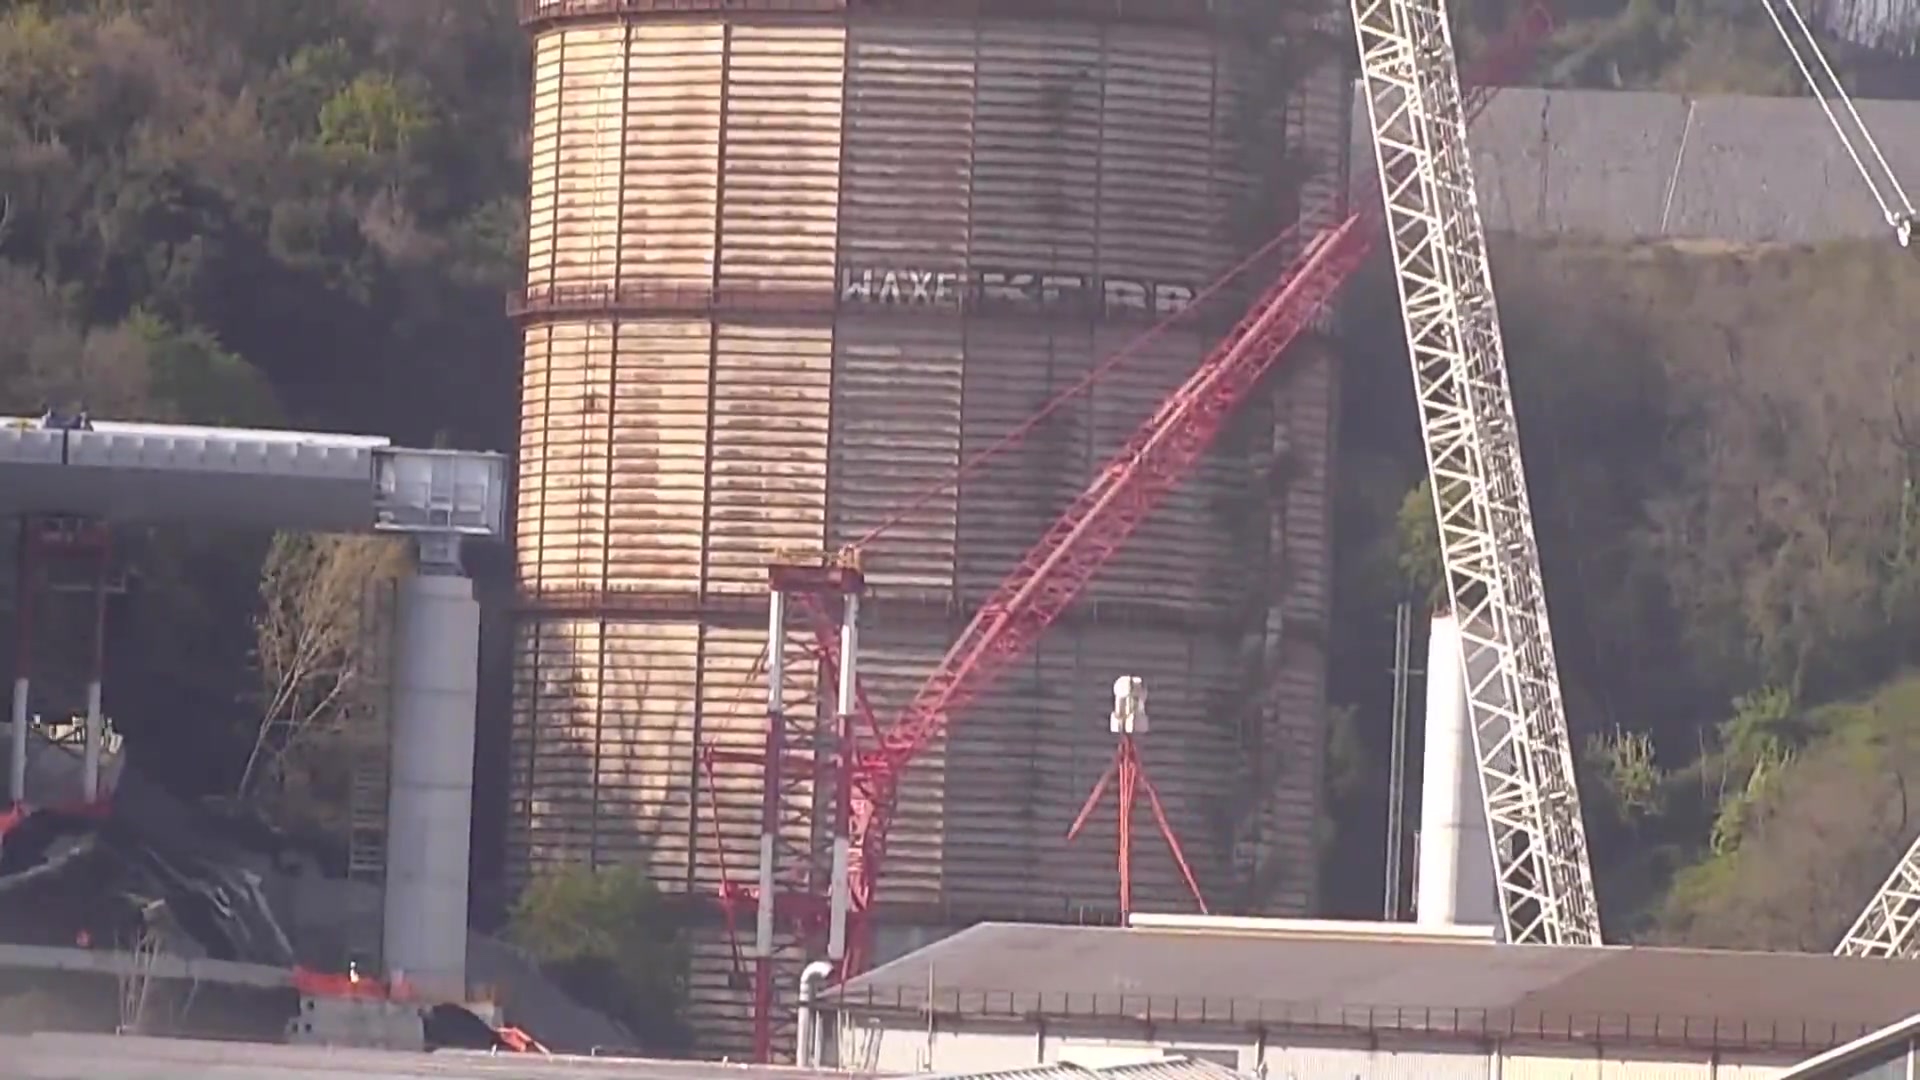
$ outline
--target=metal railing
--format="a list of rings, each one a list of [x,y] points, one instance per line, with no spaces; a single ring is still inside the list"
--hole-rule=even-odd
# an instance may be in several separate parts
[[[980,1020],[1112,1021],[1305,1033],[1406,1034],[1479,1040],[1598,1043],[1811,1053],[1842,1045],[1876,1029],[1878,1024],[1786,1019],[1754,1020],[1719,1017],[1593,1011],[1342,1005],[1223,997],[979,990],[898,987],[859,987],[829,991],[823,997],[823,1007],[856,1016],[945,1017]]]
[[[573,19],[705,13],[778,14],[921,14],[949,18],[975,16],[1039,19],[1085,19],[1138,22],[1203,24],[1219,18],[1230,5],[1217,0],[519,0],[518,12],[521,25],[534,30]]]

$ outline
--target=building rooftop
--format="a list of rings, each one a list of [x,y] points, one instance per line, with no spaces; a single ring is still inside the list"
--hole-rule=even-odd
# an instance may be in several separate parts
[[[1920,1035],[1920,1013],[1856,1040],[1804,1061],[1779,1076],[1776,1080],[1812,1080],[1817,1077],[1857,1076],[1862,1074],[1863,1068],[1878,1059],[1884,1061],[1887,1056],[1912,1044]]]
[[[926,1013],[978,1017],[1108,1018],[1203,1026],[1422,1032],[1468,1036],[1806,1050],[1831,1048],[1920,1011],[1920,963],[1825,956],[1625,947],[1556,948],[1371,930],[1364,924],[1313,924],[1231,919],[1223,924],[1105,928],[990,923],[978,925],[864,974],[828,997],[852,1014]]]
[[[1136,1063],[1092,1067],[1065,1061],[1021,1069],[982,1073],[959,1073],[941,1074],[930,1080],[1063,1080],[1243,1080],[1242,1074],[1219,1064],[1180,1055],[1169,1055]]]

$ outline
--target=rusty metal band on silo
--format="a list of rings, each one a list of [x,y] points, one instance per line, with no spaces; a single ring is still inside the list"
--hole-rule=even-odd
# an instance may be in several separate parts
[[[510,864],[521,877],[551,863],[640,861],[669,892],[698,892],[754,863],[760,803],[749,769],[720,770],[716,809],[692,798],[701,744],[751,752],[764,723],[753,671],[764,638],[766,566],[781,548],[831,549],[862,535],[1238,260],[1233,208],[1247,185],[1238,63],[1204,2],[1101,0],[955,4],[711,0],[522,0],[535,48],[527,282],[509,303],[525,337],[517,537],[522,610],[516,653]],[[1112,902],[1111,836],[1064,847],[1064,828],[1111,751],[1103,719],[1115,674],[1141,675],[1155,695],[1155,734],[1145,750],[1204,884],[1225,894],[1273,851],[1296,865],[1271,908],[1294,912],[1311,902],[1322,662],[1315,645],[1270,662],[1279,627],[1325,622],[1331,371],[1309,364],[1144,526],[1016,677],[968,714],[909,780],[889,851],[887,922],[931,926],[987,916],[1061,918]],[[962,619],[1214,342],[1214,328],[1175,328],[1014,450],[918,511],[869,550],[862,675],[882,714],[905,699],[937,662]],[[1245,493],[1285,456],[1284,526],[1241,520]],[[1249,740],[1287,749],[1294,778],[1245,791]],[[1145,859],[1136,877],[1142,905],[1181,902],[1174,869]],[[1274,681],[1281,708],[1250,721],[1243,700],[1251,672]],[[1344,154],[1343,95],[1335,70],[1320,135]],[[1279,595],[1249,599],[1249,567],[1285,563]]]

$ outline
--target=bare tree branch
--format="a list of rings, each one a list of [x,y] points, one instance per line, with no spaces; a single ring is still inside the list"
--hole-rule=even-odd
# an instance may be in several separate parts
[[[276,536],[262,571],[260,590],[262,608],[256,623],[256,662],[261,680],[261,718],[235,794],[242,798],[266,799],[261,785],[271,782],[285,789],[295,759],[342,731],[348,707],[360,690],[365,662],[362,628],[363,602],[370,584],[391,580],[407,571],[408,555],[404,543],[383,537],[282,535]]]

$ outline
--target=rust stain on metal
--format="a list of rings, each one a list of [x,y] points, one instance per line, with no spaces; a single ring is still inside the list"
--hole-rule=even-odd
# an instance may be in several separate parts
[[[730,15],[867,15],[1042,19],[1078,19],[1207,25],[1227,7],[1219,0],[517,0],[521,25],[535,32],[569,22],[615,18],[670,17],[700,14]]]
[[[525,0],[521,16],[536,30],[528,278],[507,303],[524,327],[510,860],[516,879],[552,864],[639,862],[670,891],[702,891],[753,866],[760,827],[757,750],[767,703],[753,668],[763,643],[767,564],[784,550],[830,551],[855,540],[1006,433],[1234,259],[1232,211],[1246,186],[1233,125],[1237,76],[1216,33],[1126,23],[1207,15],[1206,2],[1027,2],[1016,19],[978,16],[992,4],[940,5],[940,18],[914,17],[914,4],[752,1],[665,0]],[[898,926],[984,916],[1067,917],[1112,906],[1111,835],[1064,845],[1065,826],[1112,749],[1104,721],[1115,674],[1141,674],[1152,687],[1155,731],[1144,749],[1205,886],[1224,891],[1273,858],[1311,862],[1323,659],[1313,650],[1270,648],[1276,709],[1251,723],[1225,689],[1247,682],[1248,633],[1273,640],[1325,616],[1331,371],[1313,366],[1172,495],[1020,672],[986,698],[908,775],[882,895]],[[1212,345],[1218,328],[1199,319],[1173,330],[988,466],[928,500],[867,551],[862,679],[882,716],[904,703],[938,661],[964,617]],[[716,937],[697,943],[693,993],[698,1022],[746,1041],[746,1002]],[[1239,505],[1284,451],[1303,468],[1269,521]],[[1144,901],[1179,906],[1186,897],[1171,867],[1143,857],[1135,886]],[[1247,606],[1280,549],[1292,570],[1269,618]],[[1301,870],[1276,903],[1295,911],[1312,903],[1311,874]],[[1254,753],[1295,763],[1270,775],[1246,767]],[[810,828],[803,784],[784,827]]]

